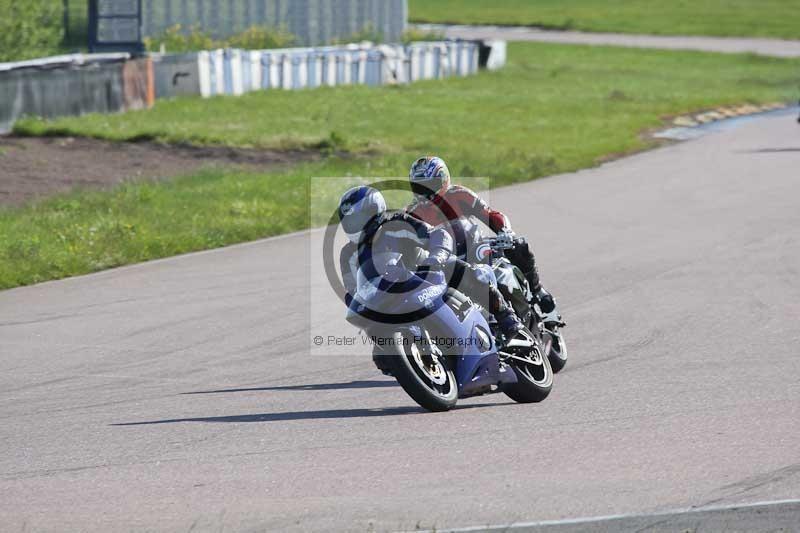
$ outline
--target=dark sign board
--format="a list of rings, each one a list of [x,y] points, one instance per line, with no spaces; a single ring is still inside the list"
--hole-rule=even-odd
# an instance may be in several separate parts
[[[89,0],[89,47],[91,52],[125,51],[134,53],[143,51],[144,47],[142,41],[141,29],[142,23],[142,9],[141,0]]]

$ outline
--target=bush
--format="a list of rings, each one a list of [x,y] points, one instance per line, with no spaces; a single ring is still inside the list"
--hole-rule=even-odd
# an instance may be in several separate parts
[[[446,39],[445,35],[442,31],[426,30],[422,30],[415,28],[410,28],[404,32],[401,39],[404,44],[408,44],[412,42],[423,41],[441,41]]]
[[[361,30],[343,38],[332,39],[331,44],[335,45],[339,45],[351,43],[357,43],[366,41],[374,43],[383,43],[384,41],[382,33],[376,29],[374,27],[371,23],[367,23]]]
[[[23,60],[58,53],[63,37],[63,6],[61,0],[0,0],[0,61]]]
[[[176,53],[210,49],[215,48],[215,42],[211,35],[197,28],[191,28],[188,32],[183,30],[182,25],[176,25],[167,29],[161,36],[153,38],[147,36],[144,40],[145,47],[149,51],[158,52],[163,47],[167,51],[171,53]]]
[[[283,29],[277,29],[260,26],[252,26],[243,32],[230,37],[226,41],[226,47],[258,50],[261,49],[284,48],[296,44],[297,40],[295,36],[289,32]]]
[[[332,40],[332,44],[343,44],[367,41],[380,44],[384,42],[383,34],[375,29],[371,24],[367,24],[362,30],[344,38]],[[444,32],[433,30],[422,30],[414,28],[410,28],[405,31],[401,37],[401,42],[405,44],[418,41],[440,41],[445,39]]]
[[[162,46],[168,53],[175,53],[226,48],[259,49],[281,48],[293,45],[296,41],[295,36],[284,29],[277,29],[261,26],[253,26],[241,33],[219,40],[214,39],[211,34],[193,26],[187,31],[180,25],[176,25],[166,30],[161,36],[153,38],[145,38],[144,42],[148,51],[159,52]]]

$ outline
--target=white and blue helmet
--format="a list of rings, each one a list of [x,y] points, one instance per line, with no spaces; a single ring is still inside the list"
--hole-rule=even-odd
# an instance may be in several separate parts
[[[450,186],[451,181],[450,172],[444,160],[439,157],[433,156],[425,156],[416,160],[411,167],[409,174],[411,188],[415,195],[421,197],[430,199],[434,196],[443,194]]]
[[[350,189],[344,193],[339,202],[338,214],[343,229],[350,241],[357,244],[360,240],[366,225],[374,218],[386,212],[386,202],[382,195],[377,189],[366,186],[358,186]]]

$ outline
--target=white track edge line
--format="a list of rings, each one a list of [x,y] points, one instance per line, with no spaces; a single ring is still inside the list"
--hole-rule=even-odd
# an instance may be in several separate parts
[[[688,514],[760,507],[774,506],[788,504],[800,504],[800,499],[786,499],[782,500],[772,500],[747,503],[670,509],[653,513],[633,513],[562,519],[521,522],[506,524],[490,524],[479,526],[465,526],[467,527],[424,530],[415,531],[418,533],[463,533],[496,529],[512,530],[520,528],[586,524],[587,523],[602,522],[630,518],[646,518],[651,517],[655,518],[672,515]]]

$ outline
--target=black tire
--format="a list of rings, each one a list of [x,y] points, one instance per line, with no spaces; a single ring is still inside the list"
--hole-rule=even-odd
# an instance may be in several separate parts
[[[546,329],[545,335],[550,337],[551,342],[551,346],[548,352],[548,356],[553,372],[556,373],[560,372],[566,365],[568,356],[567,344],[562,333],[557,331],[553,332],[548,332]]]
[[[391,361],[394,356],[392,351],[387,352],[383,347],[376,345],[373,349],[372,359],[377,369],[387,376],[392,376],[392,366]]]
[[[444,362],[438,361],[429,366],[425,366],[425,362],[432,360],[423,355],[424,350],[419,349],[412,336],[399,333],[394,333],[393,356],[388,358],[391,362],[391,373],[409,396],[422,407],[430,411],[438,412],[450,410],[456,405],[458,397],[458,386],[453,372]]]
[[[538,341],[530,357],[530,363],[525,363],[516,359],[511,359],[507,362],[513,369],[517,377],[518,383],[504,386],[503,392],[513,400],[519,403],[537,403],[543,401],[551,392],[553,381],[553,371],[548,358],[542,355],[543,347]]]

